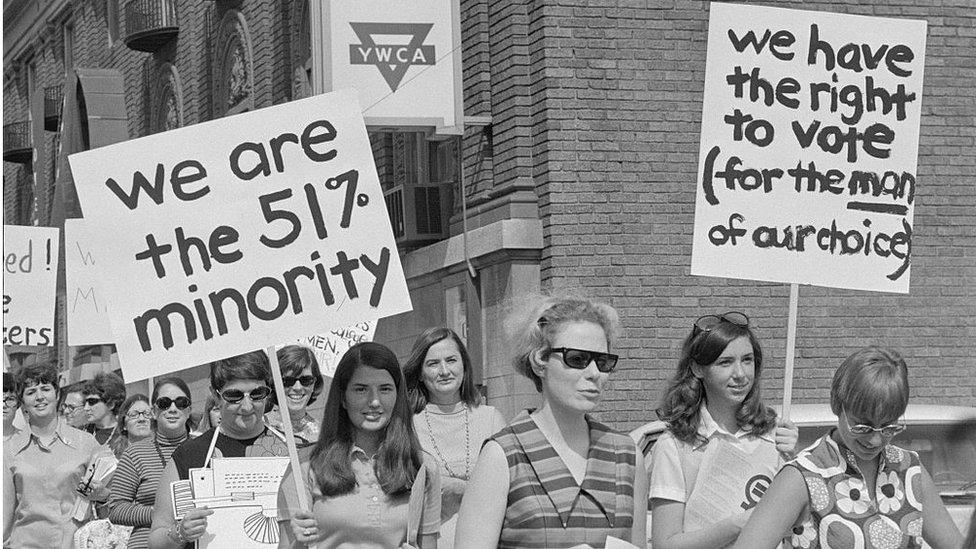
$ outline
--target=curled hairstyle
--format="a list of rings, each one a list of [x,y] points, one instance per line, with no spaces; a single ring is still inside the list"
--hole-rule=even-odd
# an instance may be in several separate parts
[[[422,377],[424,363],[429,350],[433,345],[450,338],[456,345],[460,355],[463,367],[463,377],[460,389],[460,399],[471,407],[480,405],[481,399],[473,380],[473,370],[469,353],[457,333],[448,327],[432,327],[424,331],[417,339],[414,344],[410,355],[403,368],[412,413],[420,413],[431,399]]]
[[[84,394],[83,393],[85,382],[79,381],[62,387],[59,394],[58,405],[59,411],[65,402],[67,395],[74,393]]]
[[[163,386],[169,385],[177,387],[190,401],[192,406],[192,397],[191,392],[185,380],[176,376],[169,376],[160,378],[155,381],[150,404],[155,407],[155,403]],[[191,413],[186,422],[186,428],[189,433],[196,428],[196,424]],[[216,398],[212,395],[208,395],[208,398]]]
[[[219,391],[229,382],[237,380],[253,380],[262,381],[269,387],[273,387],[272,378],[268,357],[263,351],[257,350],[210,363],[210,381],[212,390]]]
[[[844,412],[860,420],[869,421],[878,426],[894,422],[904,414],[909,400],[909,390],[907,366],[900,354],[894,350],[873,346],[859,350],[846,358],[834,374],[831,387],[830,400],[832,413],[839,416]]]
[[[112,372],[99,372],[94,378],[86,383],[82,391],[84,396],[95,395],[102,399],[113,415],[118,415],[120,407],[126,397],[126,392],[123,379],[118,375]]]
[[[349,457],[354,441],[354,428],[345,407],[345,392],[357,368],[370,367],[388,372],[393,379],[396,389],[396,402],[374,462],[376,477],[386,495],[399,495],[409,491],[422,463],[422,450],[413,428],[412,415],[409,409],[404,379],[396,355],[385,346],[370,341],[353,345],[340,359],[327,398],[320,436],[311,453],[310,466],[322,493],[328,498],[352,492],[358,484]]]
[[[24,390],[30,386],[42,384],[51,384],[57,393],[59,389],[58,368],[57,362],[47,362],[45,363],[36,363],[25,366],[18,371],[15,377],[16,392],[19,400],[23,402]]]
[[[591,322],[600,326],[606,335],[609,351],[619,332],[619,318],[615,309],[609,305],[592,301],[582,297],[567,297],[550,295],[529,298],[529,305],[511,315],[506,322],[514,351],[513,364],[516,371],[532,380],[537,392],[542,392],[542,381],[533,369],[534,354],[538,351],[544,351],[547,355],[555,337],[566,322]]]
[[[298,377],[306,367],[310,368],[311,374],[315,379],[312,393],[306,405],[311,405],[321,393],[324,385],[324,380],[318,362],[312,349],[301,345],[288,345],[277,350],[277,357],[282,376],[291,376]],[[277,404],[277,395],[274,391],[269,400],[272,406]]]
[[[763,355],[759,341],[750,327],[722,320],[709,331],[700,331],[695,327],[684,341],[677,371],[667,387],[661,407],[657,409],[658,418],[667,423],[670,430],[677,439],[690,444],[707,442],[698,433],[701,419],[700,408],[707,400],[704,384],[695,374],[693,366],[708,367],[714,363],[731,342],[741,337],[748,337],[753,350],[755,369],[753,386],[735,414],[738,427],[755,435],[766,434],[776,427],[776,412],[762,402],[760,382],[763,362]]]
[[[123,435],[129,435],[126,426],[126,420],[129,419],[125,417],[130,408],[137,402],[144,402],[152,406],[152,404],[147,396],[141,393],[136,393],[126,398],[121,404],[119,408],[119,416],[120,420],[119,425],[120,430]]]

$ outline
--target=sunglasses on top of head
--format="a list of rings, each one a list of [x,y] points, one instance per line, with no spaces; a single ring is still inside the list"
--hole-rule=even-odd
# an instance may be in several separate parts
[[[236,389],[229,389],[222,391],[216,391],[219,396],[227,403],[234,404],[241,402],[245,396],[248,396],[252,402],[262,401],[270,395],[272,391],[268,386],[259,386],[246,393],[243,391]]]
[[[743,313],[735,311],[730,311],[719,315],[705,315],[698,318],[695,322],[693,328],[695,333],[705,332],[709,332],[724,321],[737,326],[744,327],[749,327],[749,318]]]
[[[289,387],[293,386],[296,382],[305,387],[310,387],[314,385],[316,381],[315,377],[311,375],[303,375],[301,376],[283,376],[282,379],[284,387]]]
[[[180,411],[188,408],[191,404],[189,397],[181,396],[174,399],[167,397],[159,397],[155,402],[156,407],[161,410],[168,410],[174,402]]]
[[[581,370],[587,368],[591,362],[595,362],[598,370],[604,373],[610,373],[616,366],[619,358],[616,354],[591,351],[565,347],[550,349],[554,353],[561,353],[563,356],[563,361],[568,367]]]

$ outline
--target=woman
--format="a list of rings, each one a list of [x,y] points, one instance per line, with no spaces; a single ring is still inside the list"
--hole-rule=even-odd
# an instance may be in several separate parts
[[[484,441],[505,426],[505,419],[498,410],[491,406],[481,404],[481,397],[474,384],[471,361],[464,345],[457,334],[448,327],[428,328],[419,336],[404,367],[404,376],[413,414],[413,424],[421,444],[426,452],[435,456],[440,464],[441,488],[441,520],[439,549],[450,549],[453,545],[458,511],[464,491]]]
[[[20,404],[15,385],[13,375],[8,372],[3,372],[3,440],[5,441],[22,431],[14,423]]]
[[[153,415],[148,396],[138,393],[128,397],[120,406],[119,415],[122,419],[121,433],[127,438],[127,445],[147,439],[152,435],[152,423]]]
[[[122,429],[118,421],[118,414],[120,407],[126,396],[125,386],[121,377],[111,372],[100,372],[91,380],[86,383],[83,388],[84,407],[88,422],[87,431],[94,435],[99,444],[107,445],[118,458],[128,444],[128,440],[122,433]]]
[[[52,549],[73,547],[73,534],[80,524],[71,517],[78,495],[76,488],[88,468],[98,456],[106,452],[91,435],[67,425],[58,415],[58,368],[55,363],[25,365],[16,375],[17,392],[27,416],[27,428],[4,443],[3,476],[4,519],[3,546],[21,549]]]
[[[210,380],[212,393],[222,400],[220,408],[220,425],[182,444],[173,452],[171,460],[167,462],[159,482],[152,517],[149,547],[156,549],[172,549],[187,546],[201,537],[207,531],[207,517],[214,512],[204,507],[190,510],[178,522],[173,515],[170,487],[172,482],[189,479],[190,468],[208,468],[213,457],[287,456],[287,448],[281,434],[267,427],[263,419],[267,401],[273,391],[269,361],[263,351],[255,351],[210,363]]]
[[[838,417],[837,426],[803,451],[780,471],[744,528],[735,548],[774,548],[787,533],[786,540],[790,547],[848,549],[859,547],[876,547],[920,548],[923,538],[933,549],[960,549],[963,539],[944,506],[938,490],[916,453],[891,444],[893,438],[906,427],[897,420],[904,414],[909,398],[907,366],[897,351],[870,346],[854,353],[843,362],[833,376],[830,394],[831,409]]]
[[[80,381],[61,388],[60,389],[61,395],[59,405],[59,409],[62,416],[67,423],[73,427],[85,430],[88,424],[88,416],[84,407],[84,399],[83,390],[86,382]]]
[[[159,479],[176,448],[188,439],[188,432],[192,426],[188,423],[192,403],[189,389],[185,381],[177,377],[165,377],[155,381],[152,398],[154,404],[153,413],[156,429],[152,437],[132,444],[124,451],[109,487],[111,493],[108,503],[110,521],[114,524],[133,527],[128,544],[128,549],[144,549],[148,547],[149,532]]]
[[[315,355],[310,348],[298,345],[289,345],[277,350],[277,356],[282,375],[289,415],[293,427],[297,448],[310,448],[318,440],[319,428],[307,409],[322,392],[324,382]],[[276,409],[268,413],[265,418],[269,425],[283,432],[282,418],[280,412]],[[274,393],[271,402],[280,406]]]
[[[330,389],[320,436],[308,462],[303,463],[302,476],[312,508],[310,512],[299,509],[294,477],[290,469],[283,479],[279,493],[280,548],[315,543],[318,549],[342,547],[399,548],[405,543],[424,549],[436,548],[438,527],[440,520],[439,500],[440,490],[436,467],[424,467],[421,447],[414,432],[404,380],[396,356],[383,345],[367,342],[352,346],[339,361]]]
[[[208,394],[205,401],[204,410],[201,416],[200,423],[196,430],[191,434],[191,438],[195,438],[211,429],[216,428],[220,423],[220,399],[212,394]]]
[[[591,419],[588,414],[597,408],[618,358],[609,351],[618,331],[618,315],[612,307],[577,298],[546,297],[514,319],[510,326],[517,371],[531,379],[543,399],[539,410],[521,413],[505,428],[485,443],[461,505],[454,544],[468,548],[544,546],[550,548],[585,546],[603,548],[609,535],[643,546],[645,542],[647,487],[643,458],[632,439]]]
[[[649,492],[652,510],[652,541],[655,549],[713,548],[724,547],[735,541],[755,501],[749,483],[768,484],[782,463],[780,452],[792,452],[798,432],[790,423],[777,430],[776,413],[762,402],[760,385],[763,357],[761,346],[744,313],[728,312],[721,315],[705,315],[696,320],[684,343],[677,371],[667,389],[658,415],[669,427],[654,445],[650,465],[651,475]],[[723,482],[696,482],[701,475],[702,479],[724,478]]]

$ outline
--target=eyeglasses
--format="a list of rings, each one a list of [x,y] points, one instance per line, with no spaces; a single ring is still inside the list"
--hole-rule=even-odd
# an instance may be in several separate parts
[[[907,427],[903,424],[894,423],[877,428],[863,424],[849,425],[848,428],[851,433],[859,436],[872,434],[876,432],[880,433],[884,438],[891,438],[904,431]]]
[[[595,362],[598,370],[604,373],[610,373],[615,367],[619,357],[615,354],[561,347],[551,349],[552,352],[562,353],[563,357],[563,361],[568,367],[581,370],[587,368],[591,362]]]
[[[293,386],[296,382],[300,383],[304,387],[309,387],[314,385],[316,381],[315,377],[311,375],[303,375],[298,377],[292,376],[283,376],[282,379],[284,387],[289,387]]]
[[[71,415],[80,408],[80,406],[68,404],[63,404],[61,408],[61,413],[65,415]]]
[[[260,386],[253,389],[248,393],[235,389],[229,389],[222,392],[216,391],[217,393],[225,402],[233,404],[241,402],[245,396],[248,396],[252,402],[261,401],[268,397],[272,391],[268,386]]]
[[[168,410],[174,402],[180,411],[188,408],[191,404],[189,397],[181,396],[174,399],[167,397],[159,397],[155,402],[155,406],[160,410]]]
[[[98,397],[89,397],[84,399],[84,405],[90,406],[93,407],[100,403],[104,402],[104,400]]]
[[[9,407],[13,407],[18,405],[19,401],[17,397],[9,396],[11,397],[4,397],[3,400],[3,405]]]
[[[749,327],[749,318],[743,313],[734,311],[730,311],[720,315],[705,315],[700,317],[695,321],[693,329],[696,334],[700,332],[708,332],[712,330],[722,322],[727,322],[742,327]]]
[[[132,412],[131,411],[126,414],[127,419],[136,420],[142,418],[149,420],[153,419],[152,418],[152,414],[151,410],[146,410],[142,411]]]

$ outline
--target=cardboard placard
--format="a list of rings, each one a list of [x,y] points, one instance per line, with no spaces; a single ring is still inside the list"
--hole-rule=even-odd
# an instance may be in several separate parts
[[[106,300],[102,292],[95,266],[96,258],[89,245],[93,239],[83,219],[66,219],[65,224],[66,307],[68,344],[72,346],[107,344],[114,343]]]
[[[3,345],[54,346],[54,329],[57,273],[60,249],[59,228],[4,225],[3,234]]]

